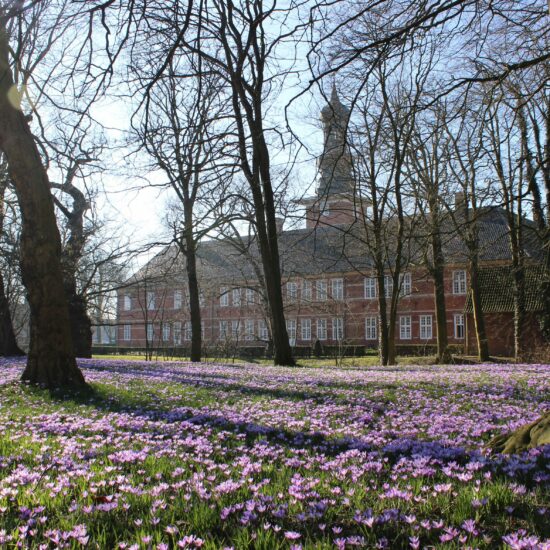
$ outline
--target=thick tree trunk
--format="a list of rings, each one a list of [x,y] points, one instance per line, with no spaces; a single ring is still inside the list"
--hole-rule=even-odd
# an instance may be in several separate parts
[[[282,295],[282,285],[278,244],[278,236],[272,185],[271,187],[269,154],[261,126],[261,120],[259,120],[254,143],[256,150],[255,158],[259,179],[249,180],[255,205],[257,233],[264,274],[269,305],[273,343],[274,365],[295,365],[292,353],[292,349],[289,342],[284,313],[284,305]]]
[[[473,313],[478,351],[478,357],[480,361],[486,361],[490,359],[489,349],[484,320],[484,315],[482,309],[481,298],[478,280],[478,268],[477,259],[471,258],[469,263],[470,285],[472,296]]]
[[[92,354],[92,336],[91,321],[88,315],[86,302],[82,296],[77,293],[75,281],[70,279],[70,274],[65,273],[65,278],[64,287],[68,301],[69,315],[74,352],[76,357],[91,358]]]
[[[20,356],[25,354],[19,347],[17,343],[13,327],[8,301],[5,295],[4,285],[2,276],[0,273],[0,356]]]
[[[27,366],[22,376],[23,380],[51,388],[62,387],[82,388],[86,386],[83,376],[76,363],[72,345],[67,300],[65,295],[60,261],[61,245],[48,178],[27,122],[17,102],[17,95],[8,61],[8,42],[5,29],[0,26],[0,148],[7,158],[10,176],[15,188],[22,217],[21,251],[21,268],[23,281],[27,290],[31,316],[30,346]]]
[[[186,243],[185,252],[187,272],[189,295],[191,326],[191,343],[190,360],[193,362],[200,362],[202,353],[202,328],[199,291],[196,263],[196,244],[193,238],[192,231],[192,227],[190,227],[185,236]]]

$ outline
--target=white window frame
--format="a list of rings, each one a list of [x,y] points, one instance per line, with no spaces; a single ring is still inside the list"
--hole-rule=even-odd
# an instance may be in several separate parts
[[[246,288],[246,303],[247,305],[251,305],[255,304],[255,296],[256,294],[254,289],[250,288]]]
[[[387,298],[391,298],[393,290],[393,277],[390,275],[385,275],[384,278],[384,287],[385,297]]]
[[[332,319],[332,335],[334,341],[342,341],[344,338],[344,321],[342,317],[337,317]]]
[[[123,307],[124,311],[130,311],[132,308],[132,299],[130,295],[124,295],[123,298]]]
[[[233,306],[237,306],[237,307],[241,306],[242,299],[241,288],[234,288],[232,291],[232,302]]]
[[[312,336],[311,325],[311,319],[303,319],[300,321],[301,329],[301,340],[306,341],[310,341]]]
[[[125,324],[123,327],[123,340],[126,341],[130,341],[131,339],[131,325],[129,324]]]
[[[309,280],[303,280],[302,285],[302,293],[301,297],[303,301],[311,302],[313,294],[312,293],[312,282]]]
[[[287,301],[293,303],[297,300],[298,292],[298,286],[296,282],[287,282],[286,285],[286,291]]]
[[[286,322],[287,332],[290,346],[294,346],[296,342],[296,338],[297,332],[296,326],[297,324],[295,319],[287,319]]]
[[[317,319],[316,326],[317,324],[317,339],[321,341],[327,340],[327,319]]]
[[[258,322],[258,336],[259,340],[264,341],[268,341],[269,337],[269,334],[266,321],[264,319],[260,319]]]
[[[220,296],[219,300],[220,307],[228,307],[229,305],[229,295],[228,288],[224,286],[220,287]]]
[[[454,270],[452,276],[452,286],[454,295],[465,295],[467,291],[467,278],[465,270]]]
[[[432,315],[419,315],[419,336],[421,340],[431,340],[433,337],[433,319]]]
[[[181,321],[175,321],[173,324],[173,329],[172,333],[173,341],[174,345],[181,345],[182,337],[182,325]]]
[[[408,272],[400,275],[400,296],[410,296],[412,293],[412,278],[411,273]]]
[[[246,319],[245,322],[245,340],[249,341],[254,340],[255,334],[255,324],[254,320],[250,319]]]
[[[165,321],[162,325],[162,338],[163,342],[168,342],[170,339],[170,323],[166,322]]]
[[[326,301],[328,298],[328,288],[327,281],[326,279],[316,280],[316,300],[319,301]]]
[[[403,315],[399,317],[400,335],[400,340],[412,340],[412,319],[411,315]]]
[[[332,299],[340,301],[344,299],[344,278],[336,278],[331,280],[331,285]]]
[[[200,307],[204,307],[206,304],[205,296],[203,291],[201,289],[199,292],[199,303]]]
[[[153,342],[154,340],[154,328],[153,323],[149,322],[146,325],[146,337],[148,342]]]
[[[183,336],[185,341],[191,341],[192,337],[192,325],[190,320],[186,320],[184,325],[184,329]]]
[[[378,286],[377,283],[377,279],[374,277],[364,277],[364,299],[376,299],[378,294],[377,290]]]
[[[378,320],[377,316],[367,316],[365,319],[365,339],[369,341],[378,341]]]
[[[219,323],[219,339],[226,339],[228,336],[228,321],[226,320],[220,320]]]
[[[146,309],[152,311],[150,310],[155,310],[156,303],[156,299],[155,292],[153,291],[146,291]]]
[[[183,295],[182,290],[174,290],[174,309],[178,310],[182,308],[183,300]]]
[[[454,338],[462,341],[465,337],[465,318],[464,314],[460,313],[455,313],[453,317],[454,333]],[[462,331],[462,335],[458,334]]]

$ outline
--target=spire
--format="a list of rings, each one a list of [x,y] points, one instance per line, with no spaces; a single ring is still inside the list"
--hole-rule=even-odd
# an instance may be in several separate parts
[[[316,194],[321,198],[327,198],[331,195],[338,194],[348,194],[352,192],[353,186],[351,167],[352,159],[346,137],[350,112],[348,108],[342,104],[338,95],[336,84],[333,83],[330,100],[321,111],[321,118],[324,134],[324,146],[323,153],[318,162],[319,182]]]

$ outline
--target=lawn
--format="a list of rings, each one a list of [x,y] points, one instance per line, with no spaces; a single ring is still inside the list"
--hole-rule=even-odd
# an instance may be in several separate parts
[[[491,436],[535,419],[550,406],[550,365],[522,365],[276,368],[263,365],[163,363],[92,359],[79,362],[95,393],[77,399],[18,385],[23,362],[3,359],[0,365],[0,547],[133,549],[204,548],[208,549],[371,548],[550,548],[550,445],[519,456],[490,456],[484,446]]]

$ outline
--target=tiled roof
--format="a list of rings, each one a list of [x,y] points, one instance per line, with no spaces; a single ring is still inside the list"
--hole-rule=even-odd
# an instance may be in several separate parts
[[[280,258],[283,278],[299,275],[309,275],[355,271],[366,272],[372,269],[373,264],[365,239],[365,228],[358,224],[352,228],[319,226],[313,229],[306,228],[283,232],[279,237]],[[229,282],[256,279],[251,258],[261,267],[261,263],[257,242],[243,237],[243,241],[247,244],[247,255],[243,256],[229,240],[206,240],[200,243],[197,250],[199,277],[204,279]],[[479,257],[481,262],[511,262],[508,240],[508,230],[502,209],[493,208],[482,211],[478,220],[479,240]],[[145,277],[164,281],[168,279],[185,281],[185,259],[174,244],[166,248],[135,274],[129,282],[137,281]],[[448,234],[443,236],[444,257],[448,263],[466,263],[468,256],[464,240],[451,229],[452,223],[450,219],[445,225],[449,230]],[[530,221],[526,221],[524,250],[527,258],[539,262],[542,256],[540,244]],[[422,264],[421,242],[427,237],[421,235],[423,228],[419,223],[417,243],[403,253],[409,254],[411,263]]]
[[[511,266],[498,266],[500,267],[483,268],[479,269],[479,285],[483,312],[488,313],[514,312],[513,277],[513,271]],[[525,289],[526,311],[531,312],[541,311],[545,308],[542,298],[541,286],[543,282],[548,281],[548,274],[542,265],[525,266]],[[471,293],[467,297],[464,311],[472,314],[473,308]]]

